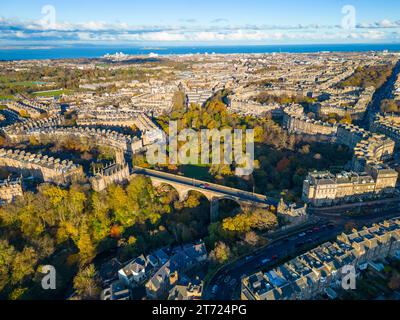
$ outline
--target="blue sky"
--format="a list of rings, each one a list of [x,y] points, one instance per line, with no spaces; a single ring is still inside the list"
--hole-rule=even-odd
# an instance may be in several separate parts
[[[154,0],[150,1],[122,0],[103,1],[85,0],[48,0],[44,1],[32,0],[0,1],[0,45],[41,44],[39,45],[58,44],[91,43],[96,44],[125,43],[134,45],[146,43],[151,44],[237,43],[252,44],[299,43],[359,43],[379,42],[383,43],[400,42],[400,1],[396,0],[375,1],[369,0],[319,0],[281,0],[277,1],[259,0],[198,0]]]

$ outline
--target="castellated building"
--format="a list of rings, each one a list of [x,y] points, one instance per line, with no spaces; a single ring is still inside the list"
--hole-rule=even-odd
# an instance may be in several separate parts
[[[12,179],[8,178],[10,179],[2,180],[0,182],[0,205],[12,202],[16,197],[21,196],[23,195],[22,184],[22,178]]]
[[[130,178],[130,174],[128,165],[124,163],[115,163],[99,169],[95,169],[94,172],[95,176],[89,180],[94,191],[100,192],[106,189],[109,185],[123,183],[127,182]]]
[[[0,167],[4,167],[7,170],[25,176],[31,176],[46,182],[64,185],[68,184],[83,176],[83,171],[81,166],[76,165],[71,161],[57,159],[39,154],[34,154],[20,150],[4,149],[0,149]]]
[[[307,213],[307,205],[303,206],[298,206],[295,204],[286,204],[282,198],[279,203],[277,207],[277,215],[280,220],[285,223],[287,223],[291,225],[296,225],[304,223],[308,220],[309,217]]]

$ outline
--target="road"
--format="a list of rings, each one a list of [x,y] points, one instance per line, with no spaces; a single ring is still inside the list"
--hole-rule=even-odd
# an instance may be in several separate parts
[[[219,300],[234,300],[240,298],[241,282],[241,277],[250,275],[261,270],[269,270],[279,265],[292,257],[300,255],[313,247],[315,247],[327,241],[334,240],[340,233],[344,232],[346,223],[352,222],[358,227],[367,225],[400,215],[399,211],[395,213],[391,213],[354,218],[344,217],[325,218],[321,216],[322,219],[318,226],[312,226],[305,230],[300,231],[285,238],[274,241],[269,245],[252,255],[243,258],[219,270],[210,281],[204,291],[204,299]],[[268,258],[270,261],[263,263]]]
[[[392,98],[392,91],[398,75],[400,71],[400,60],[393,69],[393,73],[382,87],[378,89],[374,95],[372,100],[368,107],[368,111],[364,120],[359,124],[366,129],[368,129],[370,124],[374,119],[376,114],[380,112],[381,104],[382,100]]]
[[[257,194],[245,191],[203,181],[189,178],[182,176],[167,173],[154,170],[146,169],[138,167],[134,167],[132,171],[136,174],[141,174],[147,176],[151,178],[156,178],[161,180],[165,180],[165,184],[169,182],[178,184],[186,186],[192,190],[195,190],[199,192],[204,192],[208,191],[216,194],[216,196],[226,197],[230,197],[238,200],[246,202],[246,201],[253,202],[261,204],[272,205],[276,206],[279,202],[275,199],[270,198],[263,195]]]

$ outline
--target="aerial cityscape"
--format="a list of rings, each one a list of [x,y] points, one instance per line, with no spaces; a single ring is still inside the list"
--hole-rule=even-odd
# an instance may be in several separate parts
[[[310,16],[281,25],[272,18],[262,26],[255,12],[263,6],[259,0],[236,5],[224,20],[210,14],[208,26],[202,15],[208,3],[188,5],[177,13],[166,9],[164,19],[160,12],[146,24],[150,9],[141,3],[136,10],[145,12],[133,22],[127,20],[128,1],[117,0],[110,14],[116,21],[102,20],[101,11],[85,12],[85,3],[74,19],[67,9],[81,5],[73,1],[42,6],[40,0],[0,4],[0,300],[236,301],[239,305],[248,301],[307,300],[341,301],[370,300],[400,300],[400,20],[395,20],[400,4],[390,0],[376,13],[368,0],[344,6],[339,0],[317,5],[313,10],[326,9],[316,21]],[[293,11],[307,12],[313,4],[306,0],[300,7],[288,0],[288,19],[295,18]],[[242,9],[245,15],[254,12],[254,25],[239,16]],[[279,5],[270,3],[270,10],[279,15]]]

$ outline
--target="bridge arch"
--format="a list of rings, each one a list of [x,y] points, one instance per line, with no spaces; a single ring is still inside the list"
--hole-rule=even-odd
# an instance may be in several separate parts
[[[187,200],[189,193],[193,192],[198,193],[202,195],[206,198],[207,198],[210,203],[213,201],[214,197],[213,195],[208,192],[204,190],[200,190],[197,188],[182,188],[180,193],[180,200],[183,201]]]
[[[180,196],[178,191],[175,187],[175,186],[166,182],[162,182],[156,181],[157,182],[152,181],[152,185],[156,188],[162,191],[165,191],[172,192],[175,194],[176,194],[178,200],[180,201]]]
[[[190,192],[196,192],[201,194],[211,202],[213,199],[213,195],[204,191],[197,188],[189,188],[186,186],[182,186],[178,184],[174,184],[173,182],[169,182],[161,180],[155,178],[151,178],[153,186],[157,188],[161,188],[164,186],[170,187],[172,189],[176,191],[179,197],[179,201],[183,202],[183,201],[187,200],[188,196]]]
[[[188,197],[189,193],[193,191],[202,195],[207,198],[210,203],[210,207],[211,221],[216,221],[219,217],[219,212],[220,202],[226,200],[231,201],[237,204],[237,209],[242,209],[248,206],[266,206],[266,203],[257,203],[251,200],[242,199],[238,194],[238,196],[226,194],[222,191],[215,191],[205,188],[196,187],[189,182],[191,181],[186,181],[186,183],[179,181],[180,177],[163,173],[160,177],[156,176],[154,172],[149,170],[147,176],[151,179],[153,186],[158,188],[164,186],[162,185],[168,186],[176,191],[179,197],[179,202],[184,202]],[[143,173],[146,175],[146,172]]]

